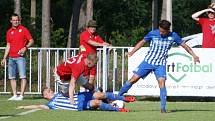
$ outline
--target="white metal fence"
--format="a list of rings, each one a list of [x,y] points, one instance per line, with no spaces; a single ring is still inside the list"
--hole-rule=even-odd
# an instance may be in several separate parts
[[[64,61],[68,58],[77,54],[78,52],[78,48],[29,48],[29,50],[26,54],[27,66],[27,77],[28,83],[26,87],[26,94],[41,94],[41,91],[43,87],[49,87],[53,88],[55,92],[58,90],[57,85],[54,80],[53,73],[54,68],[60,63]],[[97,71],[96,86],[98,87],[102,87],[104,91],[108,91],[107,90],[115,92],[117,90],[122,86],[124,80],[127,79],[127,59],[125,56],[126,51],[127,53],[128,47],[109,47],[107,48],[102,48],[98,49],[97,54],[99,59],[97,65]],[[7,74],[7,64],[5,64],[5,66],[0,68],[0,93],[2,93],[6,94],[11,92],[10,82],[9,82]],[[0,51],[1,51],[0,58],[2,58],[4,53],[4,48],[2,47],[1,46]],[[20,82],[18,79],[17,81],[17,85],[18,91],[20,86]]]
[[[54,88],[55,92],[58,90],[57,85],[54,80],[53,73],[53,69],[60,63],[64,61],[68,58],[77,54],[78,52],[78,48],[30,48],[26,55],[27,62],[27,66],[28,82],[26,90],[26,94],[41,94],[42,87],[49,87]],[[111,91],[116,92],[122,86],[124,82],[128,77],[128,59],[126,56],[129,47],[105,47],[97,50],[97,54],[99,59],[97,65],[97,73],[96,84],[97,88],[102,87],[104,91]],[[7,63],[5,66],[0,68],[0,93],[10,93],[11,90],[9,81],[7,78]],[[201,45],[202,41],[202,33],[193,35],[183,38],[184,41],[191,47],[195,47]],[[2,59],[4,52],[5,47],[0,47],[0,59]],[[18,84],[17,87],[20,87],[20,80]]]

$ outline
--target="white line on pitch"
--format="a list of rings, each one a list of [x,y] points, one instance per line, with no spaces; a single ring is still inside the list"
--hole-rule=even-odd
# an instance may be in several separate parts
[[[0,120],[10,118],[14,116],[20,116],[24,115],[35,112],[39,110],[42,110],[40,109],[33,109],[28,111],[27,111],[16,114],[12,116],[6,116],[0,117]]]

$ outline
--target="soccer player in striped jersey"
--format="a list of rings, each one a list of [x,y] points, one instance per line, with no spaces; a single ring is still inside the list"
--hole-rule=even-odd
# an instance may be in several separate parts
[[[106,99],[110,101],[118,100],[122,100],[126,102],[134,102],[135,100],[135,98],[131,96],[126,97],[122,96],[118,96],[108,92],[104,93],[100,92],[83,92],[75,94],[74,95],[74,102],[75,103],[71,104],[69,98],[61,93],[54,94],[54,93],[51,89],[47,88],[45,88],[43,92],[43,97],[50,101],[46,104],[48,105],[36,105],[20,106],[16,109],[50,109],[57,110],[55,109],[68,110],[76,110],[80,111],[85,110],[93,110],[98,109],[108,111],[128,112],[129,112],[129,109],[113,107],[112,105],[102,102],[102,99]]]
[[[153,71],[155,75],[159,85],[160,91],[161,109],[161,113],[166,113],[166,99],[167,93],[165,85],[166,75],[166,62],[168,51],[171,47],[174,44],[178,44],[176,45],[181,46],[192,56],[196,65],[196,62],[200,62],[199,58],[186,43],[182,41],[182,40],[177,33],[173,32],[170,31],[170,28],[171,24],[169,21],[165,20],[161,20],[159,23],[159,29],[153,30],[147,34],[144,38],[137,43],[131,52],[128,53],[128,56],[132,56],[136,51],[142,47],[145,42],[150,42],[149,50],[147,54],[141,63],[133,72],[134,73],[131,79],[126,82],[120,90],[118,94],[120,96],[127,92],[132,86],[135,83],[141,78],[145,78],[149,73]]]

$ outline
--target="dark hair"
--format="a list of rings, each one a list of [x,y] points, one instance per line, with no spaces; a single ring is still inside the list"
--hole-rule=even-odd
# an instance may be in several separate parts
[[[165,20],[161,20],[159,23],[159,27],[160,27],[166,30],[170,30],[171,23],[169,21]]]
[[[20,18],[18,14],[17,13],[13,13],[11,16],[11,18],[12,20],[12,17],[17,16],[19,18]]]
[[[44,87],[43,89],[42,87],[42,97],[44,97],[44,92],[46,89],[50,89],[48,87]]]

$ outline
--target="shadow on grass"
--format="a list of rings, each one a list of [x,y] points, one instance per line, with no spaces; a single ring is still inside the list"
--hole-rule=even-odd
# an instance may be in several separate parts
[[[215,102],[215,97],[203,97],[187,96],[168,96],[167,99],[168,102]],[[142,101],[160,101],[160,97],[158,96],[140,96],[135,98],[137,99],[135,100]]]
[[[0,117],[5,117],[12,116],[12,117],[17,115],[15,114],[0,114]]]
[[[215,110],[197,110],[187,109],[183,109],[179,110],[177,109],[175,110],[169,110],[169,113],[180,112],[210,112],[208,111],[212,112],[215,112]]]
[[[199,110],[185,109],[176,109],[174,110],[167,110],[167,113],[171,113],[184,112],[215,112],[215,110]],[[160,114],[160,110],[132,110],[131,108],[130,112],[159,112]]]

